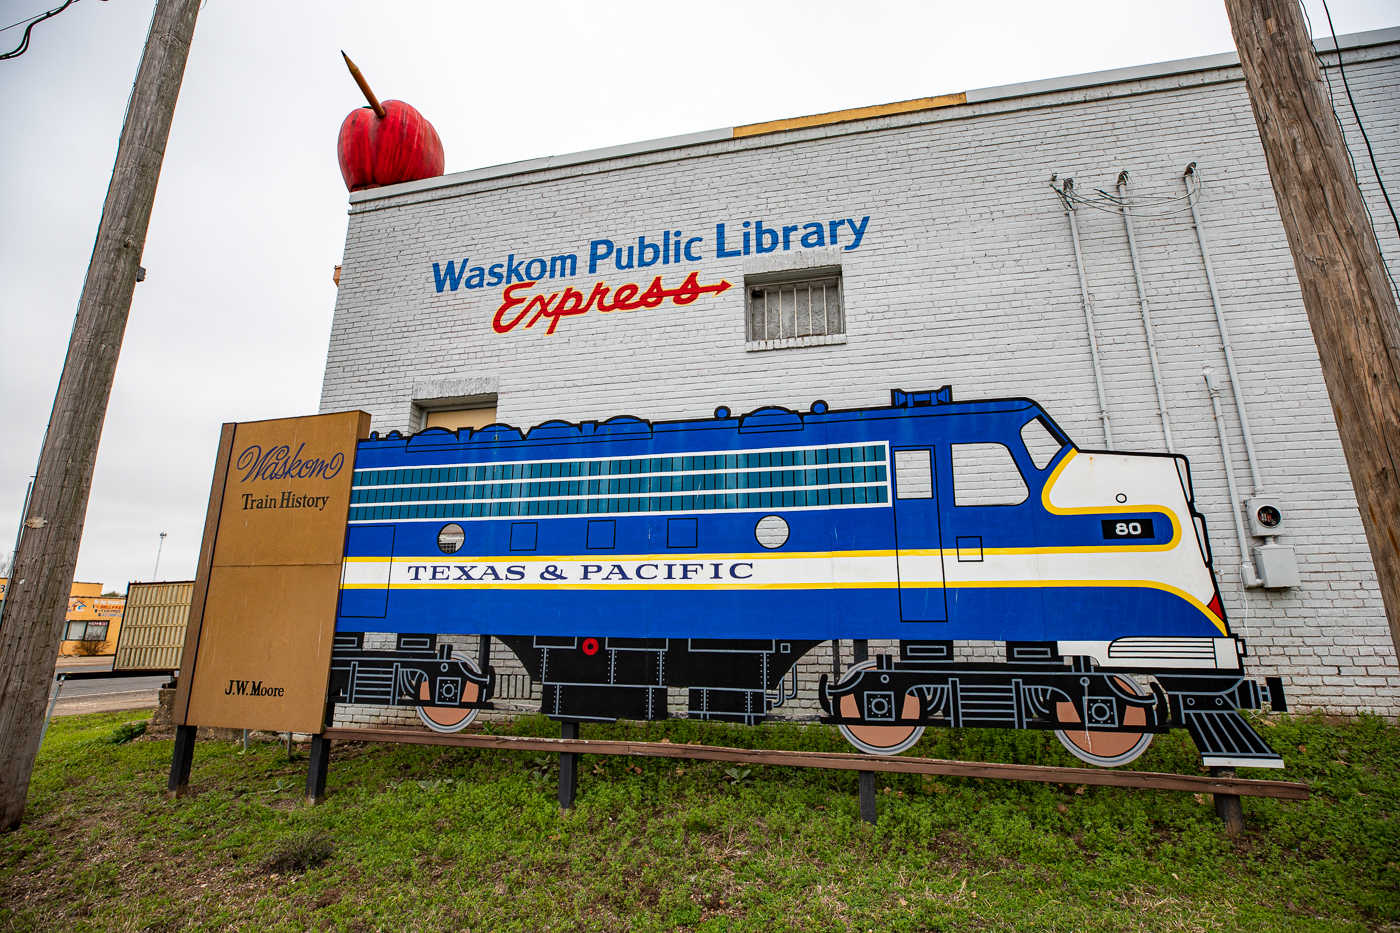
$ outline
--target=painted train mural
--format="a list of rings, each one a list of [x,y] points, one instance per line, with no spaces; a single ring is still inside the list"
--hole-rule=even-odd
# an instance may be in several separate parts
[[[898,647],[821,677],[816,694],[825,715],[863,753],[894,754],[910,748],[930,726],[1049,729],[1084,762],[1113,767],[1135,760],[1157,732],[1187,728],[1208,766],[1283,766],[1237,710],[1285,707],[1281,683],[1245,677],[1246,645],[1229,631],[1185,457],[1079,450],[1038,403],[1025,399],[955,402],[946,386],[930,393],[893,392],[890,407],[837,411],[818,401],[805,413],[766,407],[739,417],[722,407],[709,419],[651,423],[630,416],[583,424],[549,421],[524,434],[511,426],[370,436],[357,450],[332,671],[332,702],[415,707],[429,728],[454,732],[491,704],[496,677],[488,659],[459,655],[439,634],[492,634],[513,652],[541,688],[541,712],[558,719],[600,721],[667,718],[669,687],[687,690],[689,717],[754,724],[797,695],[796,663],[822,642],[888,640]],[[955,644],[993,645],[976,660]]]

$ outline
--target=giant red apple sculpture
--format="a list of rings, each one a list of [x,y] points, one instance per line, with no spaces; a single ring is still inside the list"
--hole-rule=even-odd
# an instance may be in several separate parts
[[[442,143],[433,126],[412,106],[397,100],[378,101],[355,65],[345,56],[345,62],[371,105],[351,111],[341,126],[338,142],[339,164],[348,190],[353,191],[440,176],[444,173],[445,161]]]

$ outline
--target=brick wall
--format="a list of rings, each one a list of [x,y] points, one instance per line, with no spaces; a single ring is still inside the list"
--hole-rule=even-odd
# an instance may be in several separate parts
[[[1028,396],[1039,400],[1082,447],[1102,447],[1103,437],[1068,220],[1049,179],[1073,177],[1078,192],[1111,191],[1120,170],[1129,170],[1134,193],[1150,198],[1135,226],[1176,449],[1191,459],[1199,506],[1210,524],[1222,594],[1236,631],[1248,640],[1255,674],[1280,674],[1296,706],[1400,715],[1400,673],[1290,257],[1239,69],[1226,67],[720,142],[492,178],[358,202],[351,214],[321,404],[323,411],[364,408],[380,431],[408,429],[416,390],[439,383],[496,386],[500,421],[525,428],[548,419],[600,419],[623,413],[654,419],[703,416],[721,404],[741,412],[771,403],[804,410],[818,398],[838,408],[887,405],[890,388],[926,389],[952,383],[956,399]],[[654,273],[699,270],[701,284],[782,268],[837,262],[843,267],[847,343],[746,353],[743,288],[688,305],[564,318],[552,336],[541,325],[497,335],[490,325],[502,288],[435,290],[432,262],[497,263],[512,253],[527,257],[578,254],[581,274],[567,281],[586,293],[594,281],[647,283]],[[1285,504],[1303,583],[1286,591],[1243,590],[1219,443],[1201,368],[1226,369],[1197,239],[1183,201],[1182,169],[1195,161],[1205,187],[1201,207],[1265,486]],[[1077,215],[1116,449],[1159,452],[1164,444],[1123,221],[1118,213],[1082,208]],[[1348,51],[1348,74],[1384,174],[1400,190],[1400,44]],[[745,219],[778,226],[870,216],[860,249],[715,259],[715,224],[725,222],[732,239]],[[669,229],[705,237],[703,262],[588,276],[588,241],[602,236],[624,245]],[[1400,260],[1400,247],[1333,68],[1341,116],[1388,259]],[[810,716],[816,677],[831,666],[825,647],[802,662],[802,697],[783,711]],[[1233,467],[1246,497],[1252,491],[1235,404],[1223,395]]]

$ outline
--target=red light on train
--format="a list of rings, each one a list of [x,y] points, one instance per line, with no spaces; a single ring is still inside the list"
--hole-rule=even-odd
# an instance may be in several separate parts
[[[1224,614],[1223,609],[1219,595],[1217,594],[1212,599],[1208,606],[1209,611],[1222,621],[1224,621]]]

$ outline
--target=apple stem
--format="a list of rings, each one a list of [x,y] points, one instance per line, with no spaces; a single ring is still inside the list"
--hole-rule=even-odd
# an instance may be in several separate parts
[[[385,118],[386,112],[384,108],[357,67],[342,50],[342,55],[354,79],[378,118]]]

